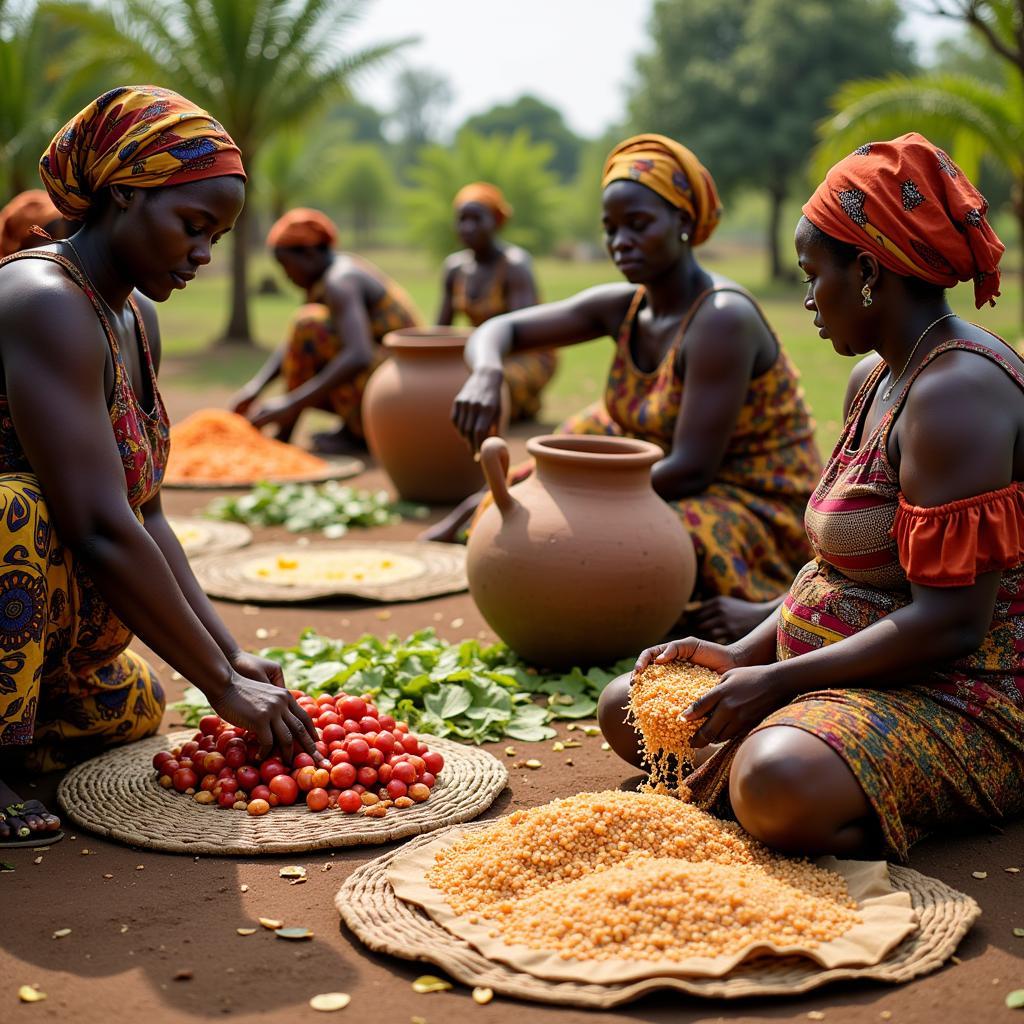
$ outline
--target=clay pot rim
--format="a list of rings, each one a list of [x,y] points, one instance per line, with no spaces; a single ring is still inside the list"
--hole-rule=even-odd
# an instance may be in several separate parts
[[[387,333],[381,342],[386,349],[410,351],[464,349],[466,341],[472,332],[472,328],[445,326],[428,326],[424,327],[401,328]]]
[[[597,469],[602,468],[613,470],[648,467],[664,457],[662,449],[654,443],[634,438],[622,438],[597,435],[551,434],[533,437],[526,441],[527,452],[547,462],[555,462]]]

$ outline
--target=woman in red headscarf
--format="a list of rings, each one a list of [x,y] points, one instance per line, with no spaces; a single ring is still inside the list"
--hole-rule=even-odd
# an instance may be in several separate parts
[[[338,232],[330,218],[316,209],[296,208],[284,214],[270,229],[266,243],[289,279],[305,292],[306,300],[293,317],[287,340],[232,400],[233,411],[246,415],[257,426],[276,424],[278,440],[288,441],[302,412],[312,407],[335,413],[342,422],[336,432],[313,435],[313,449],[333,454],[366,449],[360,411],[363,392],[370,376],[386,355],[381,342],[388,331],[421,325],[422,320],[410,297],[401,287],[370,262],[352,254],[334,252]],[[265,388],[281,376],[285,394],[257,402]]]
[[[0,211],[0,259],[23,249],[38,246],[49,240],[65,238],[72,230],[71,223],[63,218],[45,190],[31,189],[20,193],[11,199]]]
[[[999,338],[952,313],[943,290],[973,280],[978,307],[998,295],[1001,244],[986,220],[987,202],[945,153],[915,132],[892,141],[865,145],[833,167],[805,207],[795,235],[798,261],[808,280],[806,306],[820,332],[841,355],[864,357],[851,376],[843,431],[807,508],[806,522],[815,557],[798,573],[779,612],[728,648],[690,638],[644,651],[637,666],[683,658],[724,673],[720,684],[686,713],[690,720],[703,720],[694,745],[724,743],[687,782],[699,804],[712,807],[725,790],[740,823],[764,843],[795,853],[857,855],[875,848],[902,859],[916,838],[951,826],[999,820],[1024,810],[1024,360]],[[632,738],[619,733],[612,744],[635,763]]]
[[[501,190],[489,182],[474,182],[460,189],[453,202],[456,231],[466,248],[449,256],[444,265],[442,305],[437,319],[438,325],[451,325],[456,316],[463,316],[474,328],[498,315],[534,305],[539,301],[529,254],[520,247],[502,242],[496,237],[513,212]],[[509,387],[511,420],[531,419],[539,413],[541,393],[554,373],[558,361],[553,350],[522,353],[511,357],[505,363],[505,379]]]
[[[162,689],[145,660],[127,648],[135,633],[173,668],[198,685],[226,720],[256,730],[265,746],[299,743],[315,752],[311,723],[285,688],[279,665],[242,652],[197,583],[161,508],[160,491],[169,445],[169,425],[157,384],[161,339],[153,305],[183,288],[210,259],[210,248],[232,227],[243,205],[245,176],[237,146],[212,116],[170,90],[146,86],[113,88],[76,115],[56,136],[40,162],[40,175],[57,210],[80,225],[70,239],[17,253],[0,262],[0,604],[0,750],[32,771],[63,767],[106,745],[134,740],[157,730],[165,707]],[[57,837],[58,820],[36,800],[24,800],[0,782],[0,844],[37,844]]]

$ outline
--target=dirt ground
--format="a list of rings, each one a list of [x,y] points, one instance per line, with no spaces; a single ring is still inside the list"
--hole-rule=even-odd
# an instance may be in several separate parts
[[[864,1024],[890,1019],[895,1024],[992,1024],[1024,1018],[1004,1006],[1006,992],[1024,987],[1024,938],[1014,938],[1013,927],[1024,927],[1024,874],[1008,874],[1007,867],[1024,867],[1024,821],[1004,829],[928,840],[913,851],[911,866],[971,894],[984,912],[957,952],[960,960],[908,985],[842,984],[792,999],[717,1002],[657,994],[614,1012],[554,1008],[498,997],[488,1006],[477,1006],[463,985],[448,993],[417,995],[409,983],[421,973],[444,973],[435,967],[370,954],[341,926],[332,901],[348,873],[390,847],[252,859],[178,856],[126,848],[70,828],[66,840],[43,852],[0,850],[16,871],[0,875],[3,928],[0,952],[0,1021],[16,1024],[29,1021],[108,1022],[113,1016],[155,1024],[190,1020],[307,1021],[324,1018],[307,1006],[310,996],[327,991],[348,991],[353,1001],[336,1019],[405,1024],[418,1017],[430,1024],[506,1024],[525,1020],[533,1024],[636,1022],[789,1021],[824,1020],[832,1024]],[[254,615],[238,604],[219,602],[219,610],[244,647],[290,642],[308,625],[330,635],[352,637],[365,631],[406,633],[431,624],[450,641],[489,631],[467,593],[389,607],[390,619],[380,620],[381,607],[349,602],[262,608]],[[521,757],[538,757],[543,769],[511,771],[510,784],[485,816],[493,817],[572,793],[618,787],[631,772],[595,738],[584,738],[570,768],[548,743],[516,744]],[[316,938],[298,946],[276,940],[268,931],[240,938],[235,931],[261,915],[312,928]],[[203,508],[211,494],[167,490],[164,503],[171,513],[188,514]],[[171,386],[167,397],[175,418],[215,396],[178,393]],[[34,786],[13,778],[14,787],[53,804],[58,776],[46,776]],[[277,874],[285,863],[306,864],[309,883],[292,888]],[[17,988],[35,983],[49,998],[33,1005],[18,1003]],[[185,686],[157,659],[156,667],[172,701]],[[378,535],[412,538],[421,525],[404,523]],[[370,486],[386,486],[382,472],[371,468],[361,480]],[[169,712],[161,731],[179,723]],[[260,628],[271,631],[266,641],[255,636]],[[67,928],[71,934],[54,939],[54,931]],[[192,972],[188,980],[174,980],[178,972]],[[260,531],[258,539],[275,537],[275,531]],[[501,743],[492,752],[504,759]]]

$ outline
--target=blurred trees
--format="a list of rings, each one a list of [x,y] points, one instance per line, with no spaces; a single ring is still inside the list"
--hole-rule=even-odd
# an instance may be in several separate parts
[[[398,172],[404,180],[407,176],[409,167],[414,163],[421,148],[429,144],[437,143],[447,110],[453,98],[452,89],[446,77],[440,73],[428,68],[406,68],[395,79],[395,102],[390,118],[397,130],[398,150],[397,154]]]
[[[638,59],[630,107],[632,126],[637,131],[654,131],[673,136],[695,151],[725,193],[744,187],[765,191],[771,203],[767,240],[772,278],[789,277],[780,254],[778,236],[784,204],[794,190],[806,191],[805,174],[815,141],[814,124],[828,113],[828,100],[842,83],[852,78],[914,70],[910,47],[896,36],[902,14],[895,0],[860,0],[856,3],[835,3],[830,0],[802,0],[797,5],[785,0],[656,0],[651,20],[652,51]]]
[[[91,66],[104,69],[109,79],[154,82],[173,88],[210,111],[225,126],[240,147],[249,175],[249,191],[260,188],[256,170],[261,150],[282,131],[310,123],[333,99],[348,98],[353,77],[391,56],[405,41],[400,41],[348,52],[344,40],[367,0],[160,0],[106,0],[102,7],[80,2],[50,4],[65,22],[81,30],[92,43]],[[251,205],[246,205],[232,233],[232,301],[224,340],[252,344],[248,307],[247,272]]]

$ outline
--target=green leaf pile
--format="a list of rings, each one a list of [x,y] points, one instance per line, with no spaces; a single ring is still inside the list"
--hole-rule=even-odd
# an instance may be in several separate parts
[[[401,518],[423,518],[430,511],[424,507],[405,502],[392,502],[386,491],[371,491],[353,488],[337,481],[330,481],[319,485],[297,483],[281,484],[261,482],[245,495],[216,499],[205,512],[211,518],[244,523],[251,526],[282,526],[293,532],[320,530],[329,538],[344,536],[349,527],[367,527],[387,525],[396,522]]]
[[[394,634],[384,638],[368,634],[348,643],[305,630],[294,647],[271,647],[259,653],[281,664],[289,687],[315,695],[337,692],[372,693],[379,710],[407,721],[413,730],[480,743],[508,738],[527,742],[548,739],[556,734],[548,724],[551,720],[587,718],[595,715],[598,696],[611,679],[632,667],[632,659],[624,660],[609,668],[573,669],[569,673],[537,674],[502,643],[485,646],[473,638],[451,644],[437,637],[433,629],[423,629],[403,639]],[[190,686],[183,700],[174,706],[188,725],[196,725],[202,715],[210,713],[204,694]]]

